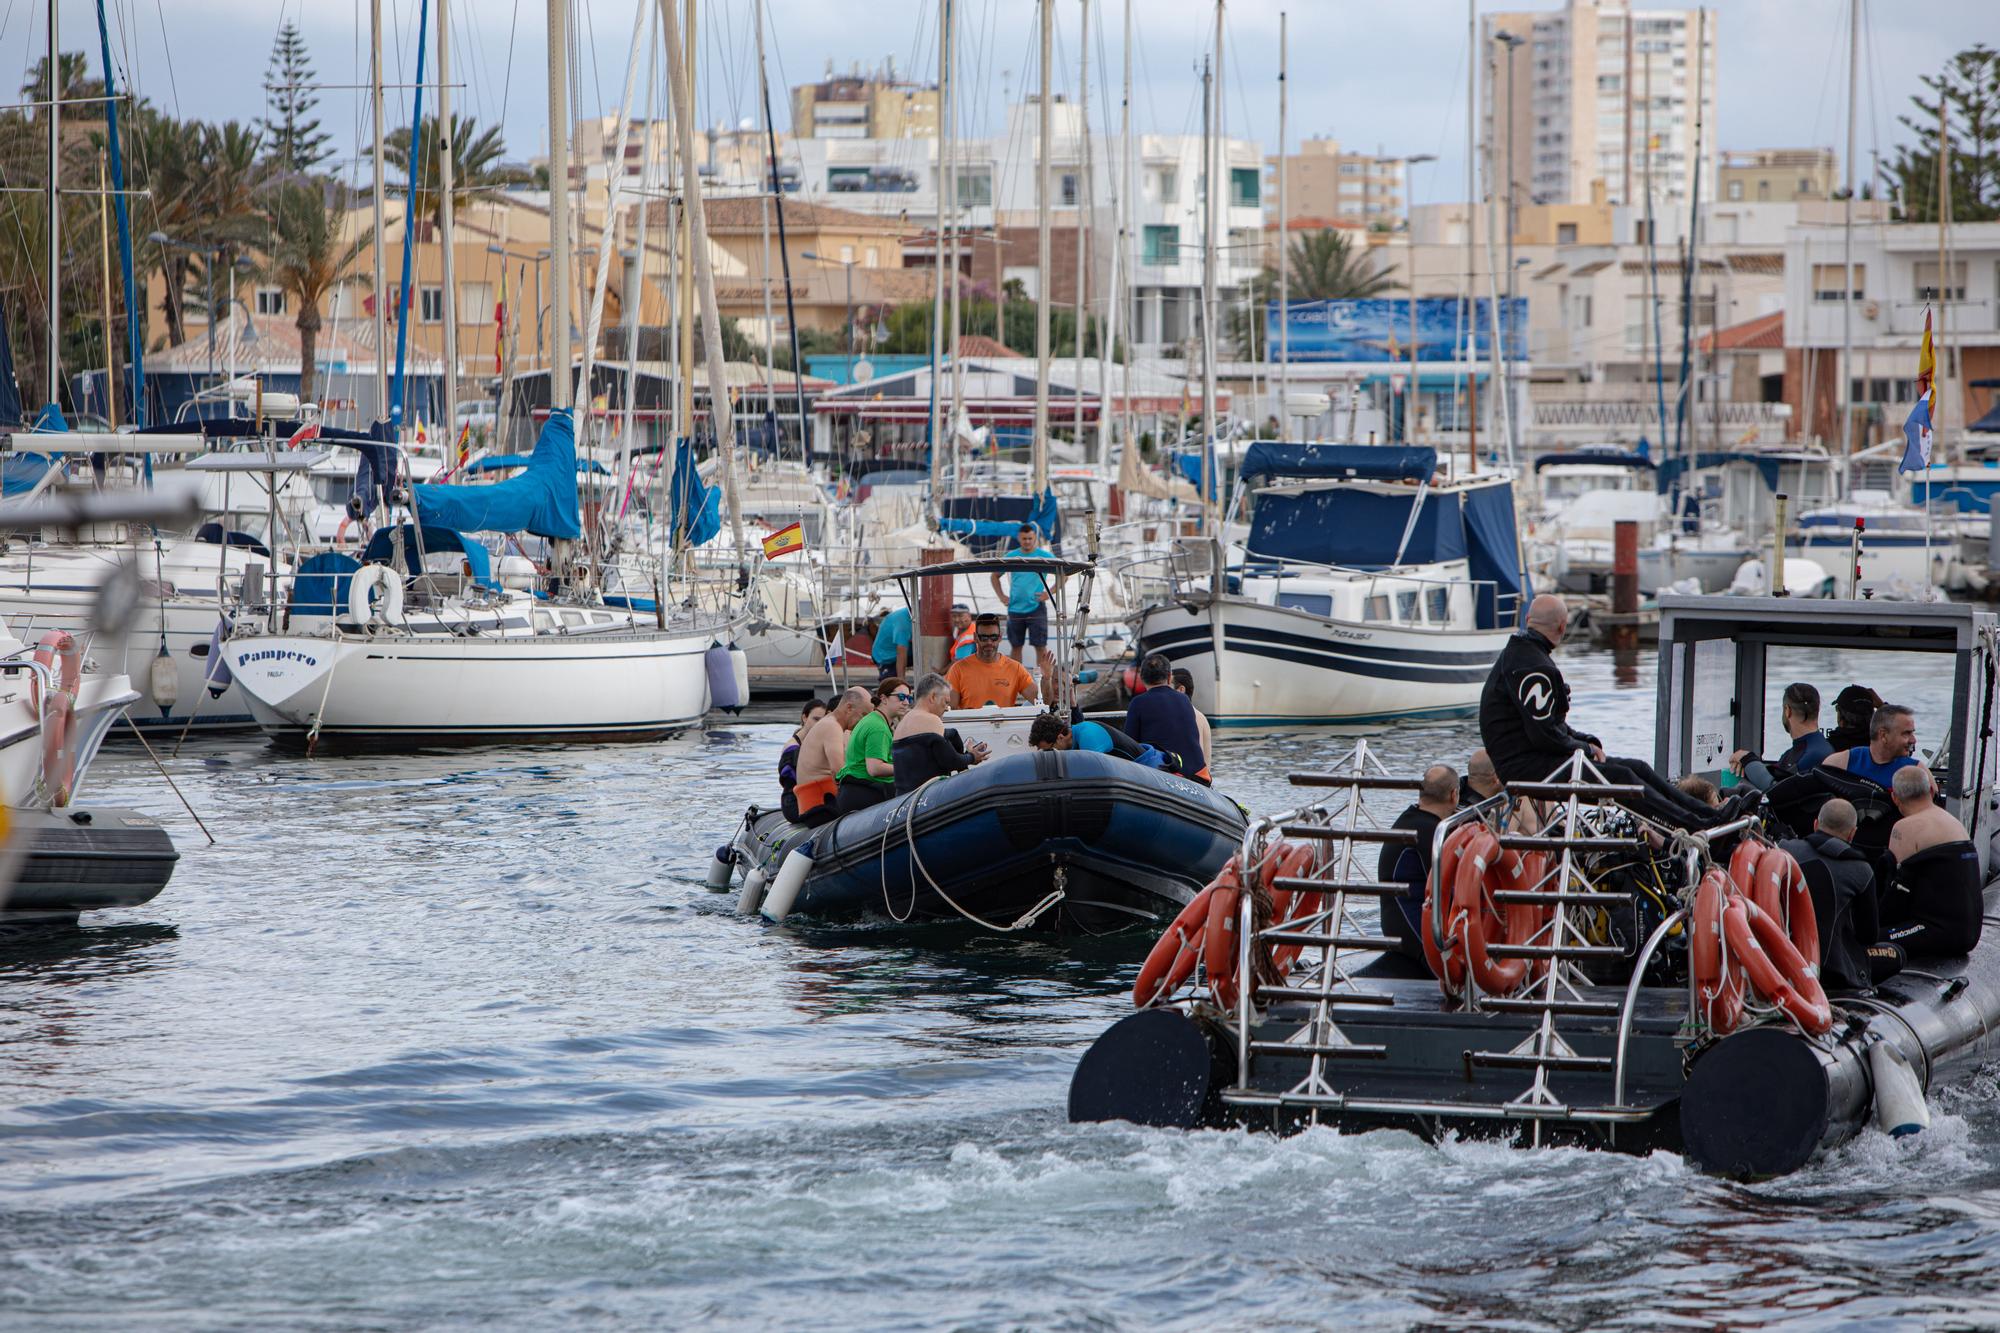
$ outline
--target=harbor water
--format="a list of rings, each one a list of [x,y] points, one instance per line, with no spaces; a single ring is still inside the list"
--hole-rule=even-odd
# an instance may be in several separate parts
[[[135,805],[166,818],[184,855],[170,887],[150,906],[0,943],[0,1324],[24,1328],[819,1327],[874,1329],[1940,1327],[2000,1325],[2000,1102],[1990,1071],[1940,1095],[1931,1132],[1894,1142],[1875,1132],[1793,1178],[1750,1186],[1704,1178],[1681,1161],[1317,1131],[1291,1138],[1066,1124],[1066,1083],[1081,1049],[1128,1008],[1142,939],[1083,944],[746,921],[702,877],[746,803],[775,800],[775,760],[795,710],[775,707],[663,744],[300,759],[248,738],[186,745],[165,762],[219,841],[209,848],[137,749],[110,750],[91,772],[90,803]],[[1652,658],[1568,651],[1575,720],[1622,753],[1652,755]],[[1259,813],[1297,803],[1286,773],[1325,766],[1354,742],[1345,733],[1218,733],[1217,782]],[[1477,728],[1463,720],[1370,730],[1369,742],[1394,771],[1465,758]],[[1933,718],[1949,680],[1879,678],[1869,682]],[[1788,669],[1830,694],[1850,678],[1837,656],[1801,654]]]

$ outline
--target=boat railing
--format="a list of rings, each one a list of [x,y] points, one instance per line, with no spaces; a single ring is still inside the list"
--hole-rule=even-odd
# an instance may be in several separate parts
[[[1245,579],[1273,580],[1281,587],[1286,579],[1325,578],[1360,589],[1363,621],[1439,628],[1461,609],[1470,619],[1487,619],[1479,613],[1490,600],[1493,627],[1517,625],[1526,600],[1523,592],[1504,588],[1494,579],[1444,578],[1412,569],[1368,569],[1272,556],[1249,556],[1241,563],[1224,569],[1225,591],[1237,591]],[[1214,584],[1212,556],[1201,548],[1177,545],[1169,551],[1107,564],[1107,572],[1120,583],[1127,604],[1132,607],[1206,600]],[[1430,592],[1446,593],[1443,614],[1432,614]],[[1469,591],[1470,605],[1455,603],[1450,595],[1461,588]],[[1373,614],[1375,597],[1389,598],[1384,614]],[[1401,594],[1414,594],[1416,601],[1404,604]]]

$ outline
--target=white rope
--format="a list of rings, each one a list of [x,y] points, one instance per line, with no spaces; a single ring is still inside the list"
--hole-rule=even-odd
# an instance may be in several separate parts
[[[960,916],[988,931],[1002,934],[1019,932],[1032,926],[1041,915],[1067,897],[1061,867],[1057,869],[1058,886],[1010,925],[1003,926],[987,920],[957,903],[931,875],[921,860],[913,830],[914,816],[922,793],[946,774],[938,774],[928,779],[913,793],[906,807],[903,823],[910,864],[910,903],[906,915],[898,916],[890,903],[886,883],[886,853],[893,820],[885,820],[878,859],[885,908],[893,920],[905,924],[914,914],[917,890],[917,875],[921,874],[926,885]]]

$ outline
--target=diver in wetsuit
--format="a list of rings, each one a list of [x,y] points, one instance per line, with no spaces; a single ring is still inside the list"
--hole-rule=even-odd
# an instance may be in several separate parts
[[[1545,594],[1533,599],[1525,625],[1510,638],[1486,681],[1479,707],[1480,738],[1503,782],[1541,782],[1579,750],[1587,755],[1609,783],[1642,785],[1644,792],[1623,802],[1646,817],[1680,828],[1705,829],[1732,821],[1762,797],[1753,790],[1715,808],[1675,788],[1642,760],[1607,756],[1598,738],[1575,730],[1568,724],[1569,690],[1551,655],[1567,633],[1567,609],[1561,598]]]
[[[1980,939],[1983,923],[1983,888],[1977,852],[1961,822],[1936,803],[1934,783],[1928,769],[1912,764],[1895,771],[1890,790],[1900,815],[1890,834],[1889,852],[1896,860],[1895,882],[1881,900],[1887,938],[1912,955],[1960,956],[1970,952]]]

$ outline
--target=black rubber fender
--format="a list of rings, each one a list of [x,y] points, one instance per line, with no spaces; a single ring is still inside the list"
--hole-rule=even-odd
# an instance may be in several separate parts
[[[1218,1093],[1235,1075],[1230,1049],[1212,1026],[1176,1008],[1156,1008],[1130,1014],[1102,1034],[1084,1054],[1071,1080],[1067,1116],[1072,1123],[1123,1121],[1149,1126],[1188,1129],[1219,1126],[1225,1122]]]

